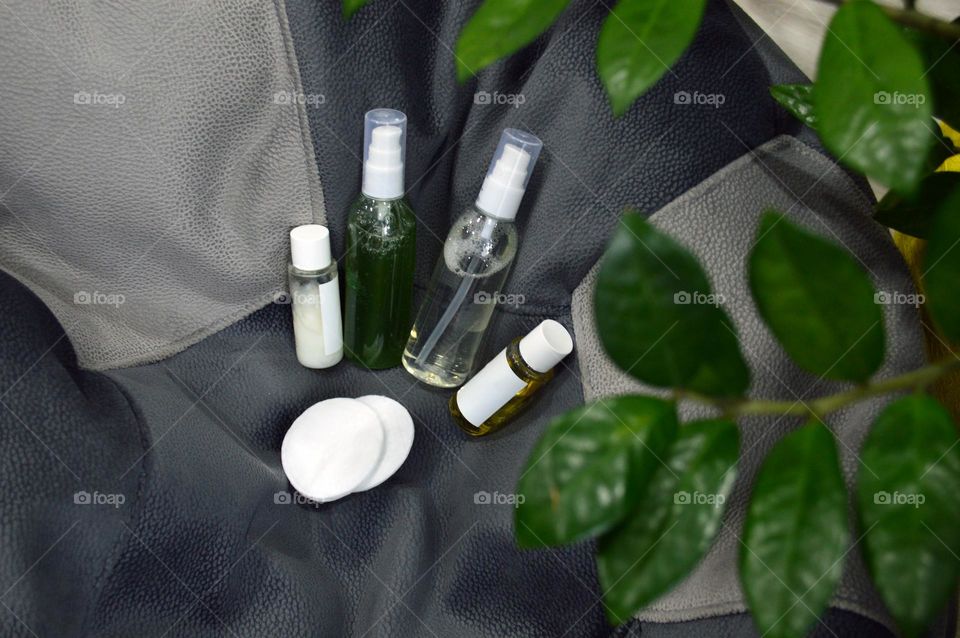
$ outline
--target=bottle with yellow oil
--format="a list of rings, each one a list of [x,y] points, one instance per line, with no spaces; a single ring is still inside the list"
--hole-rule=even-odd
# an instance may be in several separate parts
[[[538,391],[554,377],[554,368],[573,348],[573,341],[568,331],[556,320],[545,320],[527,335],[512,342],[451,397],[449,404],[450,411],[457,424],[470,436],[481,436],[494,432],[508,423],[527,407]]]

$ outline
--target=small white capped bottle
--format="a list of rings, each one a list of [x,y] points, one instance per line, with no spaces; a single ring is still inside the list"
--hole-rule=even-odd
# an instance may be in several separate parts
[[[524,337],[515,339],[451,397],[449,407],[452,415],[460,427],[471,436],[481,436],[497,430],[505,425],[526,407],[536,392],[554,376],[554,368],[573,348],[573,341],[568,331],[556,320],[545,320]]]
[[[324,226],[311,224],[296,227],[290,231],[291,249],[291,261],[288,271],[288,278],[292,307],[295,344],[298,361],[305,367],[319,369],[333,366],[341,360],[343,355],[343,341],[340,296],[336,261],[332,259],[329,230]]]

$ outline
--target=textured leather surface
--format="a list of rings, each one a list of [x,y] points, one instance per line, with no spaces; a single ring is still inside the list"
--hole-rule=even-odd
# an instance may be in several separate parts
[[[476,196],[503,127],[514,126],[540,135],[545,145],[517,221],[524,239],[506,290],[526,296],[521,312],[550,312],[567,308],[569,294],[595,262],[625,206],[652,212],[745,152],[780,133],[801,129],[768,95],[771,82],[802,81],[802,75],[764,40],[755,32],[750,38],[740,26],[739,10],[712,1],[698,38],[677,65],[622,118],[614,119],[595,72],[594,50],[599,27],[608,10],[600,3],[575,0],[548,33],[522,52],[479,73],[479,78],[459,86],[455,81],[452,48],[460,27],[479,1],[439,3],[434,0],[375,0],[344,24],[334,2],[291,2],[287,5],[305,93],[325,96],[323,107],[308,110],[336,253],[341,255],[347,207],[360,188],[363,112],[376,106],[392,106],[408,114],[407,186],[420,222],[418,229],[418,281],[425,285],[451,222]],[[676,103],[677,92],[725,95],[722,108]],[[475,103],[495,94],[522,97],[521,105]]]
[[[910,275],[887,233],[870,219],[870,202],[848,176],[828,158],[788,136],[773,140],[730,165],[653,215],[650,219],[697,254],[710,276],[714,292],[721,295],[738,332],[744,353],[753,373],[750,396],[805,400],[839,391],[844,385],[819,379],[794,365],[757,314],[750,292],[745,266],[762,213],[772,207],[851,251],[872,279],[877,290],[908,295],[915,292]],[[725,511],[725,522],[710,553],[685,582],[639,615],[661,623],[745,610],[737,569],[744,514],[752,479],[762,460],[781,436],[801,424],[802,419],[766,417],[741,420],[741,454],[738,480]],[[588,399],[630,393],[657,393],[623,373],[602,351],[596,332],[592,302],[598,268],[594,268],[573,295],[573,313],[585,394]],[[886,360],[878,375],[889,376],[915,369],[924,363],[919,312],[911,305],[886,305],[884,315],[887,344]],[[869,427],[889,399],[884,397],[858,403],[834,414],[826,420],[839,436],[841,459],[851,491],[858,471],[864,471],[856,453]],[[862,613],[891,627],[893,626],[867,576],[859,551],[850,551],[844,565],[844,574],[833,605]],[[709,408],[688,402],[681,406],[681,413],[687,420],[712,416]]]
[[[13,487],[1,504],[0,576],[9,587],[0,598],[0,631],[5,635],[77,636],[464,636],[749,635],[749,619],[741,615],[673,625],[635,622],[613,631],[603,620],[590,543],[540,552],[519,552],[513,543],[511,506],[475,503],[477,493],[511,495],[527,454],[551,417],[584,401],[578,361],[572,356],[533,407],[507,430],[483,440],[467,440],[445,413],[449,393],[419,386],[401,369],[373,373],[345,364],[319,373],[295,364],[288,307],[273,304],[159,363],[97,373],[79,369],[56,321],[31,294],[7,276],[0,276],[0,294],[12,304],[0,314],[2,397],[11,408],[1,412],[3,476]],[[519,55],[484,72],[476,85],[456,86],[448,45],[476,4],[376,0],[345,24],[336,2],[297,0],[287,7],[306,95],[325,96],[308,114],[337,254],[341,253],[346,205],[359,188],[359,123],[366,108],[384,104],[404,109],[410,117],[408,181],[412,203],[419,214],[418,279],[424,283],[450,219],[475,195],[501,127],[514,123],[537,132],[548,145],[520,218],[525,235],[507,291],[525,295],[527,304],[497,312],[486,356],[549,315],[571,327],[570,295],[596,261],[623,204],[655,211],[750,149],[797,127],[773,104],[766,86],[800,77],[764,40],[749,37],[724,3],[713,2],[697,42],[674,71],[621,120],[612,120],[591,63],[602,6],[576,1],[554,29]],[[410,458],[395,477],[376,489],[321,507],[283,503],[288,487],[279,465],[279,442],[294,416],[318,399],[378,392],[399,398],[415,416],[416,437]],[[182,246],[179,285],[231,282],[232,270],[197,271],[195,247]],[[721,90],[730,98],[719,110],[675,103],[675,92]],[[520,108],[473,103],[476,88],[504,93],[522,90],[527,100]],[[869,635],[877,624],[850,613],[828,620],[838,635]],[[249,9],[250,23],[228,22],[241,42],[263,33],[258,11]],[[124,498],[121,506],[73,503],[77,490]],[[262,200],[287,213],[280,193]],[[242,179],[216,192],[241,193]],[[223,245],[246,245],[224,230]],[[60,182],[47,182],[33,190],[45,194]],[[277,246],[263,268],[281,260]],[[271,232],[290,220],[270,221]],[[195,210],[185,221],[205,218]]]
[[[288,228],[296,224],[323,220],[323,204],[302,103],[285,97],[298,93],[298,72],[281,2],[173,0],[147,3],[65,1],[47,4],[10,0],[0,7],[0,81],[4,113],[0,121],[0,265],[37,292],[67,330],[84,367],[106,368],[162,359],[266,304],[284,287]]]

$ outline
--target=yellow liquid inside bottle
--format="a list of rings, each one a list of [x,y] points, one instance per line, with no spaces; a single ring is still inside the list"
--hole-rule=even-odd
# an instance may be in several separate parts
[[[457,402],[457,392],[452,395],[449,402],[449,409],[454,420],[461,429],[471,436],[483,436],[496,431],[509,423],[527,408],[538,391],[553,378],[555,372],[551,369],[544,373],[538,372],[526,364],[520,354],[519,345],[521,338],[516,338],[506,349],[507,362],[510,368],[525,384],[518,392],[492,415],[479,425],[475,425],[466,419],[460,411]]]

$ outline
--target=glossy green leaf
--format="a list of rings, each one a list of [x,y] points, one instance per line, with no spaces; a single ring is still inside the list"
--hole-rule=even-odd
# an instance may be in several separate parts
[[[756,243],[749,259],[749,279],[754,298],[761,315],[786,351],[797,364],[814,374],[836,380],[865,381],[878,369],[884,358],[884,333],[881,306],[875,303],[873,285],[849,251],[802,228],[776,213],[768,212],[761,220]]]
[[[597,326],[601,342],[614,362],[636,378],[651,385],[670,387],[701,387],[713,394],[741,394],[749,384],[749,373],[740,353],[735,335],[721,325],[728,320],[718,305],[725,299],[712,291],[706,275],[695,257],[670,237],[656,229],[637,214],[627,214],[605,254],[598,277],[595,301]],[[717,376],[728,375],[718,382]]]
[[[930,232],[925,256],[923,277],[927,308],[940,331],[951,341],[960,342],[960,291],[957,286],[960,281],[960,191],[955,191],[939,204]]]
[[[463,29],[456,43],[457,78],[462,82],[472,77],[480,70],[500,59],[510,55],[531,42],[551,25],[571,0],[485,0]]]
[[[827,148],[849,166],[895,189],[910,192],[921,177],[927,154],[932,142],[931,99],[924,66],[919,54],[877,5],[866,0],[853,0],[842,5],[830,23],[819,62],[814,102],[820,136]]]
[[[736,424],[725,419],[690,423],[682,426],[677,440],[666,457],[667,465],[657,469],[634,510],[621,525],[600,539],[597,552],[598,571],[608,617],[615,623],[623,622],[678,584],[701,559],[710,546],[721,523],[725,503],[735,480],[739,441]]]
[[[345,18],[349,18],[367,3],[370,0],[342,0],[342,13]]]
[[[943,610],[955,589],[960,568],[960,458],[957,432],[948,412],[929,396],[912,395],[892,403],[878,417],[861,450],[858,484],[858,504],[864,536],[862,543],[873,580],[887,607],[906,636],[917,636]]]
[[[724,310],[718,308],[715,313],[717,317],[708,324],[709,332],[704,334],[704,341],[708,348],[707,355],[702,361],[696,373],[686,385],[688,389],[708,396],[719,397],[734,397],[743,396],[749,386],[750,380],[750,371],[740,352],[739,341],[732,323]]]
[[[597,47],[597,61],[598,71],[612,105],[615,115],[622,115],[638,97],[657,82],[681,56],[695,36],[704,12],[705,0],[620,0],[613,8],[602,26]]]
[[[526,547],[563,544],[598,534],[614,526],[632,509],[642,488],[661,461],[677,432],[677,419],[674,404],[653,397],[625,396],[599,401],[569,412],[553,420],[531,454],[517,491],[525,497],[516,510],[516,535],[520,545]]]
[[[779,442],[767,456],[755,480],[746,518],[740,556],[740,580],[753,617],[761,633],[768,638],[789,638],[806,635],[826,608],[843,572],[843,558],[849,543],[847,520],[847,495],[833,434],[819,421],[812,421]]]
[[[796,118],[812,129],[817,129],[817,119],[814,112],[813,97],[814,85],[796,84],[782,84],[771,86],[770,91],[775,100],[785,108]]]
[[[920,238],[927,238],[936,213],[943,202],[956,192],[960,192],[960,173],[942,172],[929,175],[921,183],[915,194],[905,196],[893,191],[888,192],[877,205],[873,217],[877,222],[906,234]]]

